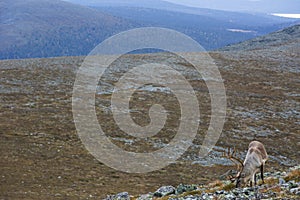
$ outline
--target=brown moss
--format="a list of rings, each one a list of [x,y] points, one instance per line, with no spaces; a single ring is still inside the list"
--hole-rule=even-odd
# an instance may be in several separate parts
[[[266,193],[271,191],[277,193],[277,194],[281,192],[281,190],[282,190],[280,186],[277,185],[272,187],[267,188],[263,188],[258,191],[261,193]]]
[[[223,182],[219,180],[215,180],[215,181],[209,184],[208,187],[205,191],[207,193],[212,193],[216,191],[221,189],[222,188],[224,184]]]
[[[156,200],[167,200],[171,197],[170,196],[167,196],[163,197],[153,198]]]
[[[219,180],[217,180],[213,182],[208,185],[209,187],[210,188],[219,187],[223,186],[223,182]]]
[[[299,182],[300,180],[300,169],[295,169],[297,170],[294,170],[288,173],[289,174],[285,177],[284,178],[285,181],[289,181],[293,180],[297,182]]]
[[[269,178],[268,178],[264,180],[265,184],[272,185],[274,185],[278,183],[278,178],[275,178],[271,177]],[[263,182],[261,181],[260,180],[258,184],[261,184]]]
[[[230,183],[225,185],[222,187],[222,190],[229,191],[235,188],[235,184],[234,183]]]
[[[178,198],[187,196],[192,195],[198,195],[202,194],[202,191],[196,190],[192,191],[186,192],[178,196]]]
[[[207,183],[214,179],[229,167],[215,165],[210,167],[204,167],[198,164],[192,165],[188,162],[177,162],[161,170],[145,174],[133,175],[116,171],[97,161],[84,147],[77,135],[72,112],[72,91],[77,69],[84,58],[79,62],[66,58],[61,58],[53,60],[10,61],[6,64],[0,61],[1,68],[0,79],[3,89],[0,95],[0,158],[1,173],[5,175],[1,187],[1,196],[13,199],[24,199],[24,191],[30,191],[25,198],[35,200],[53,198],[52,194],[68,195],[70,199],[75,198],[86,199],[90,193],[99,198],[104,198],[109,194],[116,194],[123,190],[136,195],[150,191],[155,191],[158,185],[177,185],[181,183]],[[227,53],[223,55],[218,54],[216,62],[223,66],[234,66],[234,70],[219,67],[227,90],[228,109],[227,118],[218,146],[226,147],[235,144],[239,150],[244,151],[250,141],[244,135],[250,131],[246,127],[269,129],[277,128],[283,132],[297,133],[298,128],[295,124],[296,116],[288,114],[289,120],[279,117],[274,120],[274,116],[278,116],[288,108],[294,108],[295,92],[298,88],[294,81],[299,80],[299,73],[292,73],[273,70],[271,66],[288,66],[289,62],[280,61],[278,65],[274,62],[254,57],[249,60],[244,56],[242,60],[228,57]],[[211,113],[209,108],[210,100],[204,81],[191,80],[191,84],[196,90],[203,121],[200,125],[195,144],[202,144],[205,133],[209,125]],[[98,95],[95,100],[97,116],[101,117],[98,121],[112,138],[124,138],[110,114],[109,108],[110,95]],[[286,134],[288,145],[292,148],[282,148],[281,134],[275,132],[273,136],[257,136],[265,143],[269,150],[276,149],[281,150],[272,152],[273,156],[288,155],[294,160],[298,158],[297,134]],[[149,103],[170,102],[169,108],[180,108],[173,97],[159,96],[156,101],[151,101],[157,95],[144,93],[145,102],[137,100],[136,104],[141,111],[147,110]],[[146,142],[136,145],[129,145],[119,142],[120,148],[138,152],[142,151],[149,152],[153,151],[149,141],[141,140]],[[180,109],[167,109],[172,113],[169,126],[176,131],[175,119],[180,119]],[[170,140],[169,132],[163,131],[156,137],[166,144]],[[287,170],[276,162],[269,162],[267,168]],[[299,180],[299,171],[287,175],[286,180]],[[259,120],[252,120],[249,114],[256,111],[264,116]],[[148,117],[138,117],[142,125],[147,122]],[[192,155],[197,152],[190,148],[186,155]],[[69,190],[71,184],[81,189]],[[67,68],[58,63],[71,63]],[[49,81],[57,83],[57,86],[48,84]],[[286,106],[282,106],[282,99],[286,100]],[[215,183],[214,190],[220,188]],[[235,137],[231,137],[235,128]],[[67,178],[58,179],[60,175]],[[268,90],[264,87],[274,88]]]

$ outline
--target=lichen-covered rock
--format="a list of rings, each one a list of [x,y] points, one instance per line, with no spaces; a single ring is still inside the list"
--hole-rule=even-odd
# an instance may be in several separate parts
[[[221,195],[225,193],[225,191],[223,190],[219,190],[221,191],[216,191],[215,194],[217,195]]]
[[[234,199],[235,197],[235,195],[231,194],[227,194],[225,197],[225,199]]]
[[[201,196],[202,199],[205,200],[211,199],[212,195],[213,194],[203,193]]]
[[[290,189],[290,193],[294,194],[298,196],[299,196],[300,199],[300,187],[296,188],[294,188]]]
[[[289,187],[290,189],[295,188],[297,188],[299,185],[299,183],[297,183],[294,181],[289,181]]]
[[[300,192],[299,171],[294,171],[289,173],[285,172],[279,172],[271,172],[265,173],[265,184],[252,187],[236,188],[227,187],[230,182],[224,181],[219,181],[219,186],[203,185],[187,185],[181,184],[176,187],[170,186],[164,186],[158,189],[155,193],[151,193],[143,195],[139,197],[134,197],[138,200],[151,200],[157,197],[165,197],[169,200],[210,200],[214,199],[223,200],[232,200],[236,199],[241,200],[274,199],[278,200],[285,199],[300,199]],[[128,193],[121,193],[106,199],[107,200],[130,200]],[[300,168],[291,168],[294,170],[298,170]]]
[[[136,199],[138,200],[152,200],[152,199],[154,195],[153,193],[149,193],[147,194],[141,195],[141,196]]]
[[[123,192],[115,195],[111,195],[107,196],[108,197],[104,200],[130,200],[130,196],[129,196],[128,192]]]
[[[169,196],[167,195],[175,194],[176,189],[174,188],[176,187],[170,186],[164,186],[160,188],[154,193],[154,197],[160,197]]]
[[[170,198],[167,200],[202,200],[204,199],[200,197],[202,196],[194,195],[187,195],[189,196],[180,197]]]
[[[189,192],[192,191],[197,190],[197,186],[195,185],[188,185],[180,184],[176,189],[175,195],[176,193],[176,195],[181,194],[185,192]]]

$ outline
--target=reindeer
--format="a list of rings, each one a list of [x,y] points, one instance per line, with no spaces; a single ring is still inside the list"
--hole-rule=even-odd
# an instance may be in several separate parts
[[[230,159],[232,161],[236,164],[240,164],[238,168],[238,172],[236,176],[237,177],[231,177],[232,181],[236,180],[236,187],[239,187],[242,183],[242,185],[246,185],[250,179],[250,186],[252,187],[253,181],[255,186],[256,186],[256,173],[261,172],[261,175],[262,183],[264,183],[264,177],[263,177],[265,162],[267,161],[268,157],[267,153],[264,146],[261,142],[256,141],[252,141],[249,145],[247,154],[245,159],[244,162],[235,156],[235,149],[231,152],[229,148],[227,154],[224,152],[223,156]]]

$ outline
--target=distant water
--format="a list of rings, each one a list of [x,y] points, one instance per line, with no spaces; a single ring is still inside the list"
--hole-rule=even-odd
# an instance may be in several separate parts
[[[272,13],[272,15],[281,17],[290,18],[300,19],[300,14],[290,14],[276,13]]]

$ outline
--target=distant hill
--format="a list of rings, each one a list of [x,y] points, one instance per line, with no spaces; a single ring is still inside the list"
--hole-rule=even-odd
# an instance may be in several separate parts
[[[84,0],[86,1],[78,0],[64,0],[66,1],[81,5],[98,7],[99,6],[117,6],[136,7],[153,8],[157,8],[166,9],[176,7],[180,7],[182,6],[172,3],[162,0],[117,0]]]
[[[159,0],[150,1],[146,0],[137,0],[127,1],[119,0],[113,1],[103,0],[99,1],[95,0],[82,1],[76,0],[70,0],[72,3],[66,1],[54,0],[14,0],[13,3],[8,0],[2,0],[0,3],[0,39],[1,43],[0,54],[0,59],[8,59],[31,58],[86,55],[97,45],[105,39],[115,34],[132,28],[153,26],[169,28],[179,31],[186,34],[196,40],[207,50],[211,50],[223,47],[229,44],[240,42],[284,28],[294,23],[294,20],[280,18],[262,14],[250,14],[186,7]],[[94,7],[88,7],[78,4],[84,4]]]
[[[298,0],[201,0],[197,1],[191,0],[187,0],[185,1],[190,3],[190,5],[197,6],[203,8],[215,9],[222,10],[226,10],[244,12],[251,12],[272,13],[276,12],[283,13],[300,13],[300,1]],[[183,3],[182,2],[182,0],[173,0],[173,2]]]
[[[270,34],[259,37],[239,43],[230,45],[220,49],[220,50],[225,51],[242,51],[259,50],[263,49],[282,48],[280,49],[289,48],[293,48],[297,46],[298,50],[300,47],[300,24],[298,24],[275,32]]]
[[[229,22],[234,25],[237,24],[251,27],[253,25],[262,27],[277,24],[283,23],[287,23],[293,21],[292,19],[288,19],[274,16],[267,12],[261,12],[263,13],[255,12],[234,12],[211,9],[207,9],[212,1],[224,1],[222,0],[198,1],[197,3],[202,5],[204,8],[186,6],[168,2],[163,0],[129,0],[88,0],[84,1],[78,0],[65,0],[74,3],[91,7],[100,8],[105,11],[111,12],[115,15],[125,17],[133,18],[136,20],[143,20],[143,13],[138,16],[138,18],[134,18],[137,16],[136,12],[141,12],[140,8],[148,8],[148,13],[151,13],[151,9],[156,9],[153,13],[154,19],[158,9],[162,11],[170,11],[188,14],[199,15],[197,16],[208,17],[227,23]],[[280,6],[283,7],[287,7],[291,8],[292,3],[296,3],[297,0],[287,0],[283,3],[290,6]],[[231,5],[234,3],[240,2],[242,0],[231,0],[226,3]],[[243,2],[243,4],[251,6],[251,2]],[[300,10],[296,5],[295,10]],[[224,3],[221,4],[226,7],[229,5],[224,5]],[[176,17],[172,20],[178,20]],[[131,16],[130,12],[134,12]],[[129,11],[129,13],[125,12]]]
[[[277,17],[273,17],[265,14],[253,14],[233,12],[206,9],[182,7],[181,9],[175,6],[168,8],[168,10],[148,8],[138,7],[129,7],[123,6],[119,7],[115,6],[109,7],[94,7],[102,12],[104,12],[126,19],[137,22],[146,26],[155,26],[169,28],[179,31],[191,37],[202,45],[207,50],[213,50],[230,44],[239,42],[269,33],[283,28],[289,26],[294,23],[294,20]],[[171,11],[172,9],[177,11]]]
[[[0,39],[1,43],[0,52],[0,59],[10,59],[40,57],[70,56],[73,55],[85,55],[91,50],[100,42],[106,38],[119,32],[137,26],[132,22],[86,7],[70,3],[57,0],[14,0],[13,2],[9,0],[2,0],[0,3],[0,11],[1,15],[0,22]]]
[[[280,13],[300,13],[300,0],[262,0],[264,1],[256,0],[200,0],[196,1],[192,0],[188,0],[182,1],[183,0],[172,1],[179,3],[177,4],[166,1],[162,0],[100,0],[84,0],[86,1],[78,0],[65,0],[72,2],[88,6],[120,6],[137,7],[158,8],[166,10],[173,10],[180,11],[177,9],[189,11],[198,9],[197,8],[184,6],[178,4],[182,4],[188,3],[197,7],[204,8],[219,10],[235,11],[242,12],[250,12],[273,13],[275,12]]]

